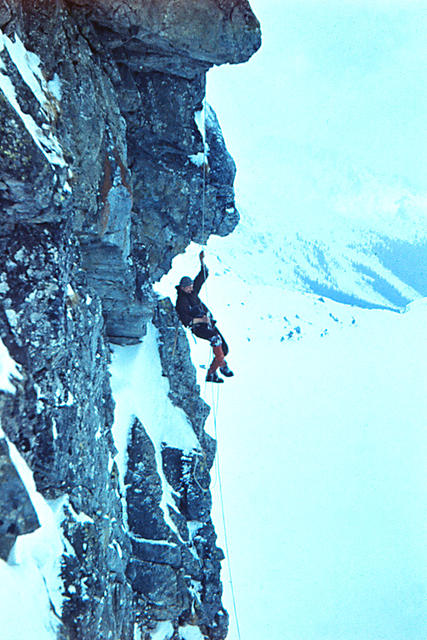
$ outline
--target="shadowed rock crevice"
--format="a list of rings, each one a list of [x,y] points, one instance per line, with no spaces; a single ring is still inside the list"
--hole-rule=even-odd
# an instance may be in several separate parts
[[[0,556],[3,560],[7,560],[10,552],[18,536],[30,533],[36,530],[40,525],[35,511],[30,498],[17,471],[10,457],[9,448],[5,439],[0,439]]]

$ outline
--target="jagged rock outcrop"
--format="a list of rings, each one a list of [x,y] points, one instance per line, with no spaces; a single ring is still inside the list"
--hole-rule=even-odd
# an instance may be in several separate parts
[[[17,536],[33,532],[40,526],[36,513],[23,483],[12,462],[9,452],[9,448],[5,439],[0,439],[0,558],[6,561],[16,540]]]
[[[0,336],[22,372],[14,393],[1,393],[0,424],[32,470],[38,491],[48,500],[65,497],[63,532],[74,552],[63,554],[64,599],[61,634],[65,638],[103,640],[110,638],[133,639],[136,623],[147,640],[159,621],[169,620],[176,632],[181,624],[198,625],[205,637],[220,640],[227,633],[227,615],[221,604],[220,561],[222,557],[210,517],[209,473],[215,454],[215,442],[203,431],[208,409],[195,391],[196,383],[186,339],[169,301],[158,301],[151,284],[169,269],[172,259],[193,240],[205,242],[210,234],[229,234],[238,222],[233,190],[235,168],[225,146],[216,116],[204,103],[206,70],[214,64],[245,61],[260,45],[259,25],[246,0],[117,0],[89,2],[85,0],[0,0]],[[120,484],[113,438],[114,405],[109,380],[110,342],[130,345],[141,340],[150,321],[157,327],[163,374],[170,379],[170,401],[185,412],[199,444],[190,452],[164,444],[159,461],[140,415],[132,424],[125,492]],[[18,488],[19,481],[2,449],[0,479],[4,487],[17,486],[18,508],[15,516],[8,497],[1,510],[10,512],[0,527],[0,551],[5,558],[15,537],[38,526],[25,493]],[[162,473],[173,490],[176,505],[167,512],[162,508]]]
[[[163,375],[170,378],[171,386],[169,396],[173,403],[184,410],[189,418],[200,447],[189,452],[163,444],[161,452],[163,475],[174,492],[175,503],[165,516],[162,505],[162,483],[158,473],[155,450],[141,420],[134,419],[128,451],[129,459],[126,479],[128,523],[132,548],[132,556],[127,568],[127,574],[135,592],[139,611],[144,621],[140,627],[148,633],[153,620],[174,620],[196,624],[207,637],[219,639],[225,637],[229,618],[221,603],[220,563],[224,556],[216,544],[216,536],[211,519],[210,471],[215,457],[215,443],[204,431],[204,425],[209,409],[196,392],[197,387],[195,371],[191,363],[188,342],[174,310],[169,300],[159,300],[153,320],[159,332],[159,350]]]

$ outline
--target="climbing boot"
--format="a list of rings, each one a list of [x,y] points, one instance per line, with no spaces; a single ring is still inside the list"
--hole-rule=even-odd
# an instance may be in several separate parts
[[[223,375],[227,377],[231,377],[234,376],[233,370],[232,372],[226,363],[225,362],[224,366],[220,367],[220,371]]]
[[[212,372],[208,372],[206,377],[206,381],[208,382],[219,383],[223,383],[224,381],[223,379],[219,377],[216,371]]]

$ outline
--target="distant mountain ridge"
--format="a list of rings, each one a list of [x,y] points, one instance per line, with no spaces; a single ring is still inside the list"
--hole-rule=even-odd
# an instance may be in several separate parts
[[[399,310],[411,302],[427,295],[427,240],[422,238],[411,241],[364,230],[359,232],[330,234],[330,238],[316,237],[303,231],[280,229],[279,223],[266,224],[264,229],[258,221],[245,215],[235,233],[233,239],[222,240],[220,246],[214,238],[210,242],[225,260],[225,251],[233,269],[238,269],[244,279],[256,282],[260,281],[270,284],[280,284],[285,287],[329,297],[335,301],[367,308],[385,308]],[[237,256],[243,252],[251,257],[246,261],[240,261]]]

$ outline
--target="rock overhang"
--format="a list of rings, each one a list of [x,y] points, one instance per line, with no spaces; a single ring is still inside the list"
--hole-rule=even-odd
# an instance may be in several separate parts
[[[203,112],[206,73],[212,65],[245,62],[261,44],[260,26],[247,0],[60,0],[7,0],[8,14],[4,16],[0,6],[0,22],[13,16],[4,29],[12,38],[21,37],[28,51],[39,56],[41,68],[49,78],[56,74],[61,84],[62,98],[53,129],[70,160],[72,192],[62,193],[50,178],[52,171],[29,139],[27,147],[37,156],[31,166],[36,166],[43,188],[36,191],[45,197],[36,211],[34,206],[41,197],[31,198],[34,180],[24,180],[16,186],[11,176],[7,176],[5,193],[0,180],[0,202],[5,202],[8,212],[16,210],[16,221],[32,224],[72,219],[72,228],[79,241],[83,268],[93,289],[102,299],[108,338],[126,344],[141,340],[147,319],[151,316],[153,301],[148,292],[152,283],[169,270],[172,259],[192,241],[205,243],[211,234],[225,236],[233,231],[240,219],[234,200],[235,166],[226,148],[218,121],[208,106]],[[24,112],[29,110],[24,83],[20,80],[16,84]],[[55,34],[52,49],[48,47],[49,33]],[[15,155],[20,164],[27,156],[21,153]],[[5,113],[5,122],[10,122],[10,114]]]
[[[235,64],[245,62],[257,51],[261,44],[261,32],[260,25],[247,0],[126,0],[68,0],[68,4],[82,11],[99,32],[106,47],[115,52],[114,57],[136,70],[151,69],[187,77],[206,70],[212,66],[227,63]]]

